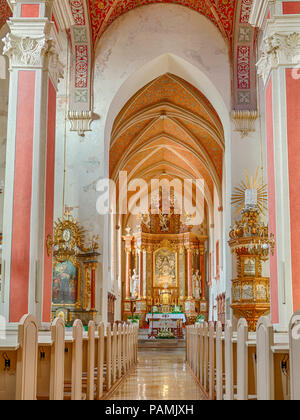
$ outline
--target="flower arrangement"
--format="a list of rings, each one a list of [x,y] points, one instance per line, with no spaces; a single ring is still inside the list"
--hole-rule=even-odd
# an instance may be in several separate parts
[[[138,324],[140,319],[140,316],[138,315],[130,315],[129,317],[128,315],[128,320],[132,322],[130,323],[134,323]]]
[[[196,322],[197,323],[201,323],[205,321],[205,317],[202,313],[201,315],[198,315]]]
[[[170,330],[166,328],[161,328],[159,332],[157,338],[160,339],[175,339],[175,338],[174,334]]]

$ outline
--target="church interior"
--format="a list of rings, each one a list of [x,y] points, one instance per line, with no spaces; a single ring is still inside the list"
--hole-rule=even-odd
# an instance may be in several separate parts
[[[0,0],[0,400],[296,400],[300,398],[300,220],[299,216],[300,156],[298,148],[300,121],[300,0]]]

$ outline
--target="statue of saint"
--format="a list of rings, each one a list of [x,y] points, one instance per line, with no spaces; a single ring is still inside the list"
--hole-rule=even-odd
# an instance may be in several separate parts
[[[131,277],[131,293],[132,297],[136,297],[137,296],[138,286],[138,281],[139,277],[137,273],[136,274],[136,269],[133,269],[133,275]]]
[[[201,277],[199,273],[199,270],[196,270],[192,277],[193,281],[193,294],[195,299],[200,299],[201,295],[200,290],[201,290],[201,286],[200,281],[201,283]]]

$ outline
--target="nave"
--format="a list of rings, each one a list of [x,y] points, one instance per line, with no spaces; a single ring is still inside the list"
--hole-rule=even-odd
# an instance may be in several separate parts
[[[203,400],[205,397],[185,362],[185,350],[180,348],[178,349],[169,348],[160,349],[157,348],[153,349],[140,349],[138,356],[138,363],[115,392],[111,396],[110,400],[171,400],[175,401],[198,400]]]

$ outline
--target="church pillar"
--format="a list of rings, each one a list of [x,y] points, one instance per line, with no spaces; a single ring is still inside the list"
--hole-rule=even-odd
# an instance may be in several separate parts
[[[144,274],[143,265],[143,252],[141,248],[138,252],[139,264],[139,298],[142,299],[144,295],[143,292],[143,272]]]
[[[195,312],[195,301],[193,295],[193,251],[192,247],[188,246],[187,251],[187,289],[188,295],[187,299],[185,303],[185,312],[189,315],[194,316]]]
[[[192,277],[193,273],[192,256],[192,251],[193,250],[189,249],[187,251],[187,264],[188,282],[188,299],[192,299],[193,297],[193,282]]]
[[[206,273],[205,264],[205,249],[204,247],[200,249],[200,265],[201,285],[201,296],[200,309],[200,313],[205,316],[206,320],[208,319],[208,307],[205,292]]]
[[[125,287],[125,297],[126,299],[130,299],[131,295],[130,290],[130,286],[131,268],[131,251],[127,249],[126,250],[126,268]]]
[[[299,150],[300,114],[300,74],[299,70],[300,54],[300,2],[264,1],[266,8],[266,22],[262,23],[259,14],[262,5],[256,0],[254,4],[251,22],[254,26],[264,25],[263,39],[260,48],[260,59],[257,65],[258,75],[262,78],[265,88],[266,135],[268,171],[269,221],[269,233],[275,235],[275,254],[270,256],[271,314],[273,323],[278,325],[279,329],[286,330],[292,312],[300,309],[300,245],[299,241],[300,225],[299,213],[300,203],[300,176],[299,172],[300,160]]]
[[[133,237],[129,234],[126,235],[122,237],[125,243],[125,286],[123,290],[124,290],[125,296],[123,294],[122,302],[123,314],[123,318],[125,319],[130,315],[132,311],[131,292],[131,281],[132,269],[131,265],[132,255],[132,241]]]
[[[205,293],[205,261],[204,250],[201,250],[200,253],[200,266],[201,284],[201,298],[202,300],[206,300]]]
[[[39,322],[50,323],[52,279],[52,254],[47,252],[47,237],[53,233],[55,143],[56,88],[63,69],[58,57],[60,49],[55,25],[51,21],[52,1],[40,0],[32,0],[29,5],[27,1],[18,0],[14,6],[13,16],[8,22],[10,32],[4,40],[4,53],[9,57],[10,75],[6,163],[3,234],[3,292],[4,314],[12,327],[25,314],[29,312],[35,315]]]

